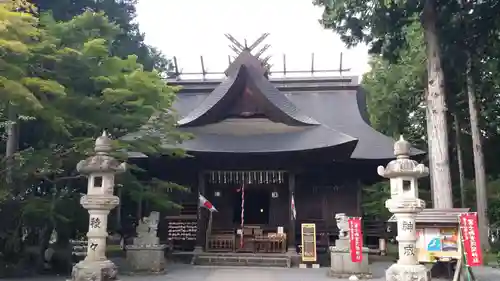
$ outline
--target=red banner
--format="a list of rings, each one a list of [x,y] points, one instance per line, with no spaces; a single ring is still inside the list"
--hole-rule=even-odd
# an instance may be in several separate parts
[[[348,219],[349,230],[350,248],[351,259],[353,263],[354,262],[358,263],[362,261],[362,255],[363,241],[362,228],[361,217],[353,217]]]
[[[464,251],[466,256],[467,266],[481,266],[483,263],[483,257],[481,247],[478,225],[477,213],[466,213],[460,215],[460,226],[463,243]]]

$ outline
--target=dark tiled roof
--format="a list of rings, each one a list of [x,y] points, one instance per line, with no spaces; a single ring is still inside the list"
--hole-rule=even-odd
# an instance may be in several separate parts
[[[263,71],[255,66],[261,63],[254,57],[244,52],[238,58],[229,69],[229,74],[228,78],[218,85],[214,89],[197,107],[186,116],[179,121],[180,126],[198,125],[204,116],[210,114],[210,111],[218,111],[217,106],[223,103],[224,99],[229,99],[233,96],[240,95],[243,90],[244,85],[241,84],[246,82],[246,85],[255,88],[255,94],[263,95],[265,100],[269,102],[271,107],[275,107],[274,113],[278,115],[285,115],[281,120],[297,125],[319,125],[320,123],[308,116],[304,114],[284,95],[271,84],[263,75]]]
[[[277,86],[281,91],[304,115],[309,116],[324,126],[336,132],[345,134],[358,140],[357,145],[350,158],[359,159],[387,160],[394,158],[393,149],[394,140],[374,130],[368,123],[365,105],[365,94],[355,80],[348,77],[339,78],[311,78],[310,82],[304,79],[284,79],[270,80],[271,84]],[[183,91],[178,94],[178,99],[174,106],[178,113],[182,116],[186,116],[208,96],[208,90],[194,93],[193,89],[200,89],[200,82],[189,81],[188,83],[176,82],[184,87]],[[412,155],[423,154],[420,150],[412,149]],[[191,146],[190,141],[182,146],[187,149]],[[198,140],[202,141],[204,137],[199,136]],[[324,143],[325,140],[315,140]],[[205,85],[209,88],[214,86]]]
[[[350,155],[357,143],[356,139],[322,125],[308,127],[303,130],[296,132],[239,136],[231,134],[206,134],[202,133],[196,134],[194,139],[186,141],[182,144],[183,148],[189,151],[202,152],[233,153],[267,153],[286,152],[314,150],[338,146],[347,150],[347,153],[339,156],[339,158],[346,158],[346,154]],[[193,128],[183,128],[182,130],[186,132],[192,132]]]
[[[347,87],[343,90],[327,91],[287,92],[287,94],[291,101],[301,108],[305,113],[310,115],[323,124],[331,128],[349,135],[359,140],[358,144],[351,157],[357,159],[390,159],[394,158],[393,148],[394,140],[374,130],[367,122],[363,115],[366,114],[364,104],[359,103],[364,100],[364,93],[360,87]],[[413,148],[412,152],[414,155],[422,152]]]
[[[187,125],[191,123],[201,117],[205,114],[218,103],[219,103],[229,90],[234,87],[237,86],[236,82],[245,78],[239,72],[237,75],[229,77],[217,86],[213,90],[209,95],[204,96],[202,101],[194,106],[197,106],[191,110],[187,115],[178,121],[178,124],[181,126]]]
[[[256,73],[251,67],[248,72],[251,83],[257,88],[258,92],[264,94],[266,98],[283,112],[285,113],[302,125],[319,125],[320,123],[304,113],[281,92],[274,86],[263,76]]]
[[[194,133],[194,139],[181,143],[181,148],[191,152],[244,153],[264,153],[314,151],[322,150],[329,151],[327,158],[332,160],[349,158],[354,159],[363,159],[386,160],[393,159],[393,140],[369,127],[364,93],[358,84],[357,77],[322,77],[269,79],[264,76],[265,72],[259,60],[247,52],[243,52],[226,71],[228,77],[220,80],[174,81],[168,82],[183,87],[173,107],[181,118],[179,122],[180,130]],[[248,89],[253,97],[257,96],[263,111],[269,120],[291,126],[301,127],[302,129],[268,133],[239,135],[231,132],[230,127],[224,127],[224,130],[209,130],[210,124],[221,122],[227,117],[229,107]],[[423,152],[413,149],[412,154],[419,154]]]
[[[346,154],[350,156],[357,143],[357,139],[321,123],[312,118],[293,102],[283,93],[277,90],[267,79],[248,68],[241,66],[237,73],[210,92],[200,93],[192,93],[190,86],[184,85],[184,89],[178,96],[177,102],[174,104],[174,108],[181,118],[181,124],[185,125],[198,119],[211,110],[215,110],[215,106],[222,101],[225,96],[232,88],[234,84],[245,75],[255,89],[255,93],[263,94],[275,107],[277,111],[282,112],[295,121],[294,126],[300,125],[305,126],[303,130],[293,132],[250,135],[241,136],[228,133],[226,134],[202,133],[199,126],[181,126],[181,130],[194,134],[196,138],[184,142],[181,147],[188,151],[201,152],[236,153],[267,153],[315,150],[332,147],[344,148],[345,152],[337,157],[345,159]],[[199,84],[194,84],[195,88],[199,88]]]

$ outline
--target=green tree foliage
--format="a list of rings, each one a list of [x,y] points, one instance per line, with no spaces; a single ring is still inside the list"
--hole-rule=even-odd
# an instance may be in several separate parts
[[[390,187],[388,183],[384,181],[368,186],[364,186],[362,190],[363,205],[363,217],[368,220],[379,221],[386,221],[390,217],[390,213],[385,206],[385,202],[390,196]]]
[[[15,185],[3,187],[5,201],[0,206],[0,217],[6,218],[0,229],[0,250],[12,263],[20,252],[22,228],[26,228],[40,246],[38,254],[39,259],[48,243],[52,229],[57,228],[60,237],[69,237],[76,231],[86,229],[86,220],[77,201],[82,193],[86,192],[86,180],[75,172],[76,163],[89,155],[92,151],[94,139],[105,129],[116,139],[116,148],[120,151],[132,151],[146,154],[175,155],[182,156],[182,152],[170,148],[187,137],[175,131],[176,118],[170,110],[175,97],[175,89],[166,84],[158,70],[146,70],[133,53],[127,56],[113,56],[111,51],[121,29],[102,13],[86,12],[67,21],[57,21],[49,14],[43,14],[40,19],[26,12],[14,12],[4,6],[0,6],[0,62],[4,70],[0,74],[0,107],[4,113],[8,106],[14,105],[20,118],[16,122],[19,130],[18,151],[14,156],[13,174]],[[139,167],[132,165],[132,169],[119,178],[118,184],[124,193],[134,197],[138,189],[142,191],[141,195],[160,208],[170,207],[174,204],[165,189],[184,189],[178,185],[157,179],[141,179]],[[138,131],[142,133],[125,141],[121,137]],[[116,157],[126,160],[126,153],[117,153]],[[0,115],[4,123],[8,122],[6,115]],[[0,177],[5,178],[5,169],[1,170]]]
[[[172,67],[170,63],[162,54],[159,50],[144,43],[144,36],[140,31],[136,20],[136,11],[135,6],[138,0],[103,0],[99,1],[91,0],[80,0],[76,1],[62,0],[34,0],[33,3],[37,6],[41,13],[46,12],[50,12],[57,21],[67,21],[80,14],[88,10],[105,13],[111,22],[113,22],[119,29],[111,45],[110,49],[113,55],[120,57],[126,57],[131,54],[135,54],[138,58],[138,62],[142,64],[146,70],[150,70],[155,69],[165,74]]]
[[[398,137],[403,134],[413,143],[425,148],[424,138],[425,134],[425,107],[423,91],[425,83],[425,47],[423,41],[423,31],[417,22],[404,28],[406,45],[398,50],[400,59],[395,64],[380,56],[372,55],[370,63],[371,71],[365,74],[362,81],[364,87],[368,93],[367,101],[371,124],[374,128],[387,135]]]
[[[45,48],[45,44],[40,42],[40,37],[44,36],[36,27],[36,18],[28,14],[13,12],[2,7],[0,18],[1,23],[0,30],[0,56],[1,54],[0,62],[2,66],[2,76],[0,77],[1,93],[1,97],[4,104],[10,102],[14,104],[28,113],[33,112],[44,107],[44,101],[50,98],[56,99],[65,96],[64,87],[56,81],[37,77],[31,77],[36,67],[31,65],[36,56],[34,53]]]

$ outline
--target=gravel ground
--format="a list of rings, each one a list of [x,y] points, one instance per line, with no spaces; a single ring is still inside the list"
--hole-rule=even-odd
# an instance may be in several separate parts
[[[235,281],[284,281],[339,281],[348,279],[334,279],[327,276],[327,268],[314,269],[310,268],[306,269],[293,268],[289,269],[281,268],[219,267],[200,266],[178,265],[169,265],[169,271],[167,274],[158,276],[119,276],[122,281]],[[487,267],[481,267],[473,269],[478,281],[500,281],[500,270]],[[391,264],[378,262],[371,265],[374,278],[371,280],[378,281],[385,280],[385,269]],[[39,281],[60,281],[66,279],[62,277],[44,277],[42,278],[31,278],[28,280]],[[3,279],[7,281],[13,281],[26,280],[28,279]]]

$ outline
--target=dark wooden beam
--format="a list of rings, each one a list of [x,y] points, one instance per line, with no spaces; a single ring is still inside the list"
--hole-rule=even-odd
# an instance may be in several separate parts
[[[288,197],[289,215],[289,225],[287,237],[288,245],[288,252],[292,254],[296,254],[296,232],[295,228],[296,224],[296,220],[294,219],[292,210],[291,206],[292,198],[294,197],[296,181],[295,174],[296,173],[290,172],[289,171],[288,175],[289,199]]]
[[[265,40],[270,34],[269,33],[265,33],[263,34],[252,44],[251,45],[249,48],[249,50],[253,50]]]
[[[240,50],[238,51],[241,51],[245,49],[245,46],[238,42],[233,36],[229,34],[225,34],[225,37],[231,41],[234,45],[232,46],[236,46],[234,47]]]
[[[206,229],[207,217],[206,212],[209,211],[199,206],[198,207],[197,232],[197,237],[196,241],[195,252],[200,252],[204,251],[204,249],[206,238]],[[206,186],[205,174],[202,170],[198,174],[198,178],[197,182],[198,188],[198,193],[205,195],[205,184]]]
[[[340,55],[339,70],[340,75],[342,76],[343,68],[343,54],[341,51]]]
[[[287,55],[283,54],[283,73],[286,77],[287,70],[286,69],[286,56]]]
[[[202,72],[203,78],[204,80],[207,73],[205,69],[204,60],[203,56],[200,56],[200,60]]]
[[[315,59],[314,57],[314,53],[312,53],[311,56],[311,73],[313,76],[314,72],[314,63]]]

